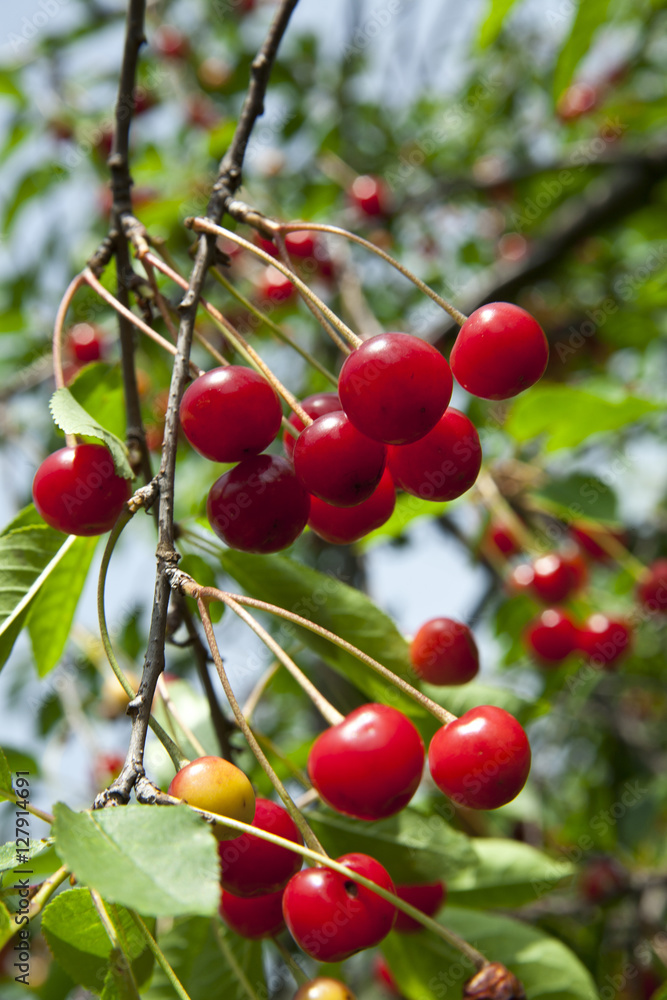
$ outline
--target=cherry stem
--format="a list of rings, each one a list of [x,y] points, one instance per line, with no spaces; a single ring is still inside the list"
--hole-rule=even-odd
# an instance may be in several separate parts
[[[89,891],[94,907],[112,946],[112,953],[109,957],[112,964],[117,962],[126,978],[131,986],[127,997],[134,996],[139,1000],[139,992],[132,967],[131,961],[127,952],[126,947],[119,937],[116,928],[112,922],[101,895],[93,888],[89,886]]]
[[[386,252],[371,242],[355,234],[340,227],[310,222],[291,222],[289,223],[278,223],[274,232],[283,233],[306,230],[326,233],[332,235],[338,235],[358,244],[378,256],[397,270],[420,290],[438,304],[461,327],[468,317],[437,293],[411,271]]]
[[[49,900],[62,883],[69,877],[70,871],[66,866],[62,866],[57,871],[44,881],[30,901],[27,913],[28,921],[31,921],[40,914]],[[21,928],[25,926],[24,921],[17,922],[18,913],[16,913],[7,928],[0,932],[0,950],[4,947]]]
[[[337,386],[338,381],[336,376],[331,372],[316,358],[298,343],[284,330],[269,317],[266,313],[259,309],[232,284],[217,267],[213,267],[210,272],[213,278],[223,287],[248,311],[256,317],[274,333],[276,338],[292,347],[305,360],[318,371],[333,385]]]
[[[160,696],[167,714],[173,721],[170,726],[173,732],[174,721],[199,757],[207,756],[207,752],[192,730],[183,719],[170,696],[166,682],[162,673],[158,678],[157,685],[157,690]]]
[[[83,272],[71,281],[59,305],[55,319],[52,344],[52,349],[54,376],[56,389],[65,388],[65,383],[63,370],[62,347],[63,331],[66,315],[75,296],[80,287],[87,281]],[[76,436],[71,434],[65,434],[67,447],[74,447],[76,443]]]
[[[287,790],[271,765],[256,739],[241,710],[226,673],[211,621],[206,598],[199,592],[197,596],[197,605],[208,644],[225,693],[237,723],[253,753],[270,780],[288,812],[300,831],[306,844],[316,851],[324,853],[322,846],[301,812],[297,808]]]
[[[359,347],[363,342],[302,280],[280,261],[235,233],[213,223],[209,220],[197,217],[184,220],[184,224],[195,231],[221,236],[228,239],[257,256],[269,265],[273,266],[292,282],[298,290],[302,292],[327,319],[353,348]]]
[[[24,804],[22,798],[20,808],[28,812],[49,825],[54,822],[54,817],[50,814],[28,803]],[[12,789],[6,789],[0,786],[0,799],[4,798],[10,801],[17,799],[16,791]]]
[[[213,923],[214,932],[218,946],[223,955],[246,994],[252,1000],[260,1000],[259,996],[252,986],[241,965],[239,964],[233,951],[226,939],[222,930],[219,920],[214,918]]]
[[[148,947],[151,952],[167,977],[170,983],[180,1000],[191,1000],[189,995],[176,975],[169,962],[150,932],[144,921],[138,914],[131,910],[127,910],[132,918],[146,941]]]
[[[298,963],[293,955],[289,951],[285,945],[275,936],[271,940],[280,954],[285,964],[289,969],[298,986],[304,985],[309,981],[309,977]]]
[[[517,515],[499,489],[493,477],[487,470],[482,470],[475,484],[478,494],[494,519],[507,526],[525,551],[529,553],[536,553],[539,548],[533,535],[527,528],[521,518]]]
[[[280,667],[279,662],[274,661],[264,672],[258,679],[248,697],[242,708],[242,712],[249,723],[256,708],[263,694]]]

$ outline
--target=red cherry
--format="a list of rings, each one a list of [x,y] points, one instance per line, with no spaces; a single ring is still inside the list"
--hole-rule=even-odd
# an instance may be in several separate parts
[[[140,115],[152,109],[157,103],[157,99],[155,95],[142,86],[139,86],[134,89],[133,97],[134,101],[134,116]]]
[[[593,525],[586,523],[574,523],[569,528],[569,534],[578,547],[592,560],[602,562],[609,562],[612,558],[600,542],[606,539],[615,540],[624,545],[624,536],[622,532],[613,530],[599,524]]]
[[[371,703],[357,708],[341,722],[322,733],[315,741],[308,757],[308,772],[314,786],[321,796],[331,807],[344,814],[369,821],[385,818],[398,812],[406,806],[419,786],[424,764],[424,748],[420,735],[411,721],[399,711],[387,705]]]
[[[171,25],[163,24],[158,27],[153,38],[153,46],[158,53],[165,57],[179,60],[187,58],[189,51],[189,45],[188,40],[180,30]]]
[[[405,444],[416,441],[433,428],[444,412],[451,397],[452,379],[447,362],[436,349],[424,341],[405,333],[387,333],[370,338],[346,358],[339,376],[339,395],[344,410],[351,421],[361,432],[376,440],[392,444]]]
[[[273,241],[263,236],[258,232],[254,232],[253,241],[257,247],[258,247],[275,258],[279,257],[278,249]]]
[[[373,974],[376,981],[385,991],[394,996],[400,996],[400,990],[387,962],[383,955],[377,954],[374,959],[373,968]]]
[[[356,505],[369,498],[379,483],[386,463],[386,450],[385,446],[359,432],[342,411],[336,411],[319,417],[301,432],[296,442],[293,454],[294,469],[298,479],[311,494],[335,506],[348,507]]]
[[[256,939],[274,936],[282,931],[285,925],[282,909],[283,890],[251,898],[241,898],[223,889],[219,911],[221,916],[227,925],[236,933],[245,938]]]
[[[369,498],[361,503],[347,508],[334,506],[312,496],[308,525],[320,538],[332,544],[352,544],[387,522],[394,511],[396,496],[392,477],[388,469],[385,469],[379,484]]]
[[[507,557],[516,554],[521,551],[521,546],[510,529],[506,526],[498,522],[494,522],[489,525],[487,536],[489,541],[502,555]]]
[[[475,809],[496,809],[513,800],[524,787],[530,770],[531,752],[525,731],[516,719],[503,709],[493,706],[480,706],[465,713],[457,720],[438,730],[431,742],[428,756],[431,775],[441,791],[460,805]]]
[[[303,231],[296,231],[287,233],[285,237],[285,246],[289,253],[294,256],[305,259],[315,256],[316,240],[314,233],[310,231],[305,230]]]
[[[662,558],[657,560],[648,567],[637,587],[637,596],[641,605],[651,612],[667,613],[667,559]]]
[[[373,218],[388,215],[389,193],[383,179],[370,175],[360,175],[353,182],[349,191],[349,198],[352,204],[365,215]]]
[[[181,424],[186,437],[195,449],[207,459],[220,462],[235,462],[260,453],[273,441],[279,432],[282,416],[280,401],[272,386],[261,374],[242,366],[230,365],[208,371],[195,380],[186,390],[182,398],[179,411]]]
[[[413,668],[418,677],[429,683],[437,685],[451,685],[467,683],[475,677],[479,669],[479,655],[473,634],[466,624],[444,617],[438,617],[428,621],[420,627],[413,639],[410,648],[410,657]]]
[[[69,332],[69,343],[76,360],[82,363],[89,363],[97,361],[103,357],[105,336],[99,328],[87,323],[75,324]]]
[[[232,841],[219,843],[222,887],[238,896],[251,897],[273,893],[283,889],[291,877],[301,868],[302,860],[300,855],[282,847],[244,833]],[[252,826],[292,841],[302,846],[302,837],[292,819],[284,808],[264,798],[257,798]]]
[[[215,105],[211,99],[202,93],[190,95],[186,102],[187,120],[190,125],[208,130],[218,123],[220,117]]]
[[[524,638],[527,645],[535,654],[539,660],[549,663],[557,663],[563,661],[577,648],[578,640],[578,631],[575,625],[566,613],[556,609],[547,609],[534,621],[527,627]]]
[[[428,916],[434,916],[443,904],[446,896],[446,887],[441,881],[429,884],[401,885],[396,885],[396,893],[401,899],[417,908]],[[400,933],[414,933],[422,930],[423,926],[418,921],[397,909],[397,915],[394,930]]]
[[[291,545],[301,533],[308,520],[310,505],[309,495],[299,482],[286,459],[269,454],[248,458],[222,476],[212,485],[207,502],[207,515],[213,531],[230,546],[247,552],[266,553],[276,552]]]
[[[432,430],[415,443],[389,449],[389,467],[396,484],[410,494],[427,500],[447,501],[457,498],[470,489],[476,480],[481,466],[482,454],[480,441],[476,428],[464,414],[450,406]]]
[[[260,298],[274,304],[284,303],[293,297],[296,293],[295,287],[289,279],[279,270],[272,266],[270,266],[265,269],[258,282],[257,288]]]
[[[576,83],[566,89],[557,102],[557,115],[563,121],[575,120],[594,109],[599,99],[599,94],[597,88],[587,83]]]
[[[628,886],[628,874],[626,870],[614,857],[603,857],[593,859],[587,863],[580,875],[579,886],[582,895],[590,902],[596,904],[610,899],[622,892]]]
[[[306,397],[300,404],[307,414],[314,420],[318,417],[328,413],[334,412],[342,409],[337,393],[333,392],[323,392]],[[296,439],[286,431],[283,435],[282,441],[284,450],[288,458],[292,458]],[[305,426],[296,413],[292,412],[288,422],[297,430],[301,431]]]
[[[450,363],[453,375],[462,387],[475,396],[497,400],[512,397],[536,383],[543,375],[547,365],[549,354],[548,342],[542,329],[534,318],[524,310],[512,304],[501,302],[483,306],[472,313],[459,332],[450,356]]]
[[[112,529],[125,503],[131,495],[130,481],[116,474],[110,452],[101,444],[79,444],[60,449],[47,457],[37,470],[33,482],[33,500],[39,514],[51,527],[64,533],[85,536],[99,535]]]
[[[529,585],[532,592],[537,599],[549,604],[554,604],[565,600],[581,587],[587,576],[586,565],[578,554],[556,553],[551,553],[535,560],[532,566],[533,578]]]
[[[600,613],[592,615],[578,632],[578,647],[593,665],[608,669],[630,650],[632,637],[632,632],[628,624],[622,621],[611,619]]]
[[[304,869],[292,878],[284,892],[283,901],[283,914],[289,930],[299,947],[310,956],[322,962],[342,961],[357,952],[377,944],[391,931],[397,911],[394,906],[357,882],[327,868]],[[338,857],[338,862],[372,881],[389,892],[394,892],[394,885],[388,873],[379,862],[365,854],[354,853]]]

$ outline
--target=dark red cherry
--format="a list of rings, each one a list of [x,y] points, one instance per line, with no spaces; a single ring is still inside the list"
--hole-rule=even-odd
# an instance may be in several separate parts
[[[373,964],[373,972],[374,978],[379,986],[387,993],[393,996],[401,996],[400,990],[385,958],[381,953],[376,953]]]
[[[588,523],[580,522],[570,525],[569,530],[570,536],[584,554],[592,560],[605,563],[611,561],[612,558],[603,543],[607,539],[622,544],[626,544],[623,532],[608,528],[600,524],[593,525]]]
[[[103,357],[105,350],[105,333],[99,328],[87,323],[78,323],[69,332],[69,342],[73,354],[77,361],[85,364],[97,361]]]
[[[284,892],[283,901],[283,914],[292,937],[304,952],[321,962],[334,962],[341,961],[361,950],[375,946],[388,934],[394,924],[396,908],[369,889],[333,870],[322,867],[303,870],[292,878]],[[389,892],[394,892],[394,885],[388,873],[379,862],[365,854],[355,853],[341,856],[336,860],[358,874],[367,878]]]
[[[415,907],[428,916],[433,917],[443,904],[446,896],[446,886],[439,881],[434,883],[424,884],[396,885],[396,893],[401,899]],[[397,915],[394,930],[400,933],[414,933],[422,930],[423,926],[418,921],[397,909]]]
[[[524,636],[527,646],[536,656],[540,660],[549,664],[562,662],[578,647],[578,633],[577,628],[566,612],[555,609],[547,609],[535,620],[528,625]]]
[[[465,713],[457,720],[438,730],[431,742],[428,756],[431,775],[441,791],[460,805],[475,809],[496,809],[512,801],[524,787],[530,770],[531,752],[525,731],[516,719],[503,709],[493,706],[480,706]]]
[[[48,525],[67,534],[90,536],[106,533],[113,527],[125,503],[131,496],[131,482],[116,474],[110,453],[105,446],[96,444],[79,444],[60,449],[47,457],[38,468],[33,481],[33,500],[38,512]]]
[[[371,175],[360,175],[353,182],[349,191],[349,198],[352,204],[365,215],[374,218],[380,217],[388,214],[389,206],[389,194],[385,183],[381,178]]]
[[[314,233],[308,230],[288,232],[285,236],[285,247],[290,254],[297,257],[305,259],[313,257],[315,253],[316,245],[316,238]]]
[[[580,891],[587,901],[595,905],[613,898],[626,889],[629,882],[628,873],[618,860],[611,856],[599,856],[587,862],[580,875],[579,882]]]
[[[280,456],[260,455],[245,460],[219,478],[212,486],[208,496],[207,507],[208,520],[215,533],[231,547],[249,552],[264,553],[276,552],[291,545],[302,532],[308,520],[310,505],[309,495],[297,479],[289,462]]]
[[[337,393],[333,392],[323,392],[306,397],[300,404],[307,414],[314,420],[318,417],[328,413],[334,412],[342,409]],[[283,447],[288,458],[292,459],[296,438],[285,431],[282,439]],[[288,421],[296,430],[301,431],[304,427],[303,421],[293,411]]]
[[[549,357],[549,348],[545,334],[537,322],[529,313],[512,304],[500,302],[483,306],[472,313],[459,332],[450,356],[452,373],[461,386],[473,395],[487,399],[499,400],[514,396],[536,383],[543,376]]]
[[[244,833],[232,841],[219,843],[219,852],[221,867],[221,881],[223,888],[237,896],[252,897],[281,891],[293,875],[301,868],[302,860],[300,855],[280,846]],[[292,819],[283,807],[265,798],[257,798],[252,826],[302,845],[302,837]]]
[[[261,374],[242,366],[231,365],[211,370],[200,376],[186,389],[180,404],[180,421],[187,439],[198,452],[211,461],[224,462],[237,462],[263,451],[278,435],[282,418],[282,411],[279,399],[272,386]]]
[[[283,891],[250,898],[237,897],[223,888],[219,910],[222,918],[231,930],[243,937],[254,939],[274,936],[282,931],[285,925],[282,909]]]
[[[153,46],[160,55],[176,60],[181,60],[188,57],[190,49],[188,39],[178,28],[168,24],[162,24],[156,30],[153,39]]]
[[[444,412],[451,397],[452,379],[447,362],[436,349],[424,341],[405,333],[387,333],[370,338],[348,356],[341,369],[339,380],[339,395],[344,410],[353,424],[368,437],[390,444],[406,444],[418,440],[434,427]]]
[[[399,711],[387,705],[371,703],[354,710],[341,722],[322,733],[315,741],[308,757],[308,771],[313,785],[327,804],[341,813],[369,821],[380,819],[393,815],[405,807],[416,791],[421,779],[424,762],[424,748],[420,735],[411,721]]]
[[[281,304],[286,302],[296,295],[296,289],[292,282],[277,268],[269,265],[264,271],[259,279],[257,288],[260,298],[269,303],[276,304]]]
[[[296,442],[293,454],[294,470],[299,480],[309,493],[335,506],[348,507],[356,505],[369,498],[379,483],[386,463],[386,450],[385,446],[359,432],[343,412],[339,410],[319,417],[301,432]]]
[[[662,558],[655,561],[647,568],[637,587],[637,596],[641,605],[652,613],[658,612],[667,613],[667,559]]]
[[[563,121],[574,120],[593,110],[598,102],[600,95],[597,88],[585,82],[579,82],[571,85],[563,92],[558,100],[556,108],[558,117]]]
[[[388,464],[396,485],[412,495],[428,500],[447,501],[457,498],[468,490],[476,480],[481,466],[482,454],[481,445],[476,428],[464,414],[450,406],[432,430],[415,443],[389,449]]]
[[[499,522],[492,522],[489,526],[487,534],[488,539],[491,545],[505,557],[511,556],[521,551],[521,546],[509,527]]]
[[[630,650],[632,642],[632,631],[628,623],[615,619],[611,619],[603,614],[597,613],[589,617],[582,628],[578,630],[577,641],[578,647],[586,656],[591,664],[605,669],[609,669]]]
[[[396,496],[393,481],[389,470],[385,469],[379,484],[368,499],[352,507],[336,507],[323,501],[312,496],[308,526],[322,539],[332,544],[352,544],[387,522],[394,511]]]
[[[554,552],[536,559],[532,565],[533,578],[529,585],[532,592],[537,599],[548,604],[557,604],[567,599],[584,584],[587,578],[587,571],[585,563],[579,554],[558,553]]]
[[[467,683],[477,675],[479,668],[479,655],[473,634],[466,624],[444,617],[439,617],[430,620],[423,624],[414,636],[410,648],[410,657],[413,668],[418,677],[429,683],[437,685],[453,685]]]

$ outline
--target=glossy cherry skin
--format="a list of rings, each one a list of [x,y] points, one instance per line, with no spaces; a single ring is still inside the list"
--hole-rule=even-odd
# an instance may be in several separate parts
[[[334,392],[322,392],[310,396],[301,401],[300,405],[310,417],[314,420],[323,415],[342,409],[338,394]],[[282,438],[283,447],[287,457],[292,459],[296,440],[289,432],[285,431]],[[288,422],[298,431],[302,431],[305,425],[297,414],[292,412]]]
[[[516,719],[503,709],[493,706],[480,706],[465,713],[458,719],[439,730],[432,739],[429,749],[429,765],[433,779],[443,793],[460,805],[475,809],[496,809],[513,800],[523,788],[530,770],[531,752],[525,731]]]
[[[339,410],[319,417],[302,431],[297,439],[293,454],[294,469],[297,477],[309,493],[335,506],[350,507],[367,500],[380,482],[386,463],[386,449],[384,445],[360,433],[343,412]]]
[[[450,356],[452,373],[460,385],[473,395],[487,399],[500,400],[514,396],[536,383],[544,375],[549,357],[548,342],[542,329],[531,315],[515,305],[500,302],[483,306],[472,313],[459,332]]]
[[[222,887],[237,896],[252,897],[280,891],[284,888],[291,877],[302,867],[302,856],[282,847],[244,833],[231,843],[220,843],[219,848]],[[252,826],[302,845],[302,837],[292,819],[284,808],[264,798],[257,798]]]
[[[230,365],[211,370],[197,378],[186,390],[182,398],[179,411],[181,424],[186,437],[195,449],[207,459],[219,462],[237,462],[263,451],[278,435],[282,418],[282,411],[279,399],[271,385],[261,374],[242,366]]]
[[[99,535],[110,530],[132,492],[130,481],[116,474],[111,456],[106,447],[96,444],[78,444],[72,447],[62,448],[48,456],[39,467],[35,475],[32,488],[33,500],[39,514],[49,526],[64,533],[85,536]]]
[[[231,547],[247,552],[271,553],[290,546],[302,532],[307,522],[310,509],[310,499],[308,493],[298,481],[290,464],[285,458],[269,455],[262,455],[247,459],[220,477],[212,486],[207,500],[207,514],[210,525],[216,534]]]
[[[169,785],[168,794],[180,799],[195,807],[247,823],[252,823],[255,811],[255,796],[250,782],[246,775],[232,763],[222,758],[211,756],[205,756],[192,761],[179,770]],[[240,831],[218,824],[212,829],[219,840],[230,840],[239,836]]]
[[[577,640],[578,647],[586,656],[591,664],[606,669],[611,669],[630,650],[632,643],[632,631],[628,624],[619,620],[611,619],[604,615],[598,613],[592,615],[578,631]]]
[[[390,447],[388,462],[395,484],[414,496],[433,501],[447,501],[457,498],[471,488],[478,476],[482,459],[481,445],[476,428],[462,412],[450,407],[445,412],[433,429],[417,442],[399,447]]]
[[[414,636],[410,648],[410,657],[413,668],[418,677],[427,682],[436,685],[453,685],[467,683],[475,677],[479,669],[479,655],[473,634],[466,624],[444,617],[439,617],[430,620],[423,624]]]
[[[290,254],[297,257],[305,259],[313,257],[315,253],[316,245],[316,238],[314,233],[307,230],[295,231],[285,234],[285,247]]]
[[[371,821],[394,815],[407,805],[420,783],[424,762],[424,749],[421,737],[412,722],[398,710],[386,705],[371,703],[352,711],[343,721],[327,730],[317,737],[309,754],[308,773],[315,788],[327,804],[341,813],[364,820]]]
[[[396,496],[392,476],[386,468],[379,484],[368,499],[352,507],[338,507],[328,504],[316,497],[312,497],[308,525],[319,537],[331,544],[352,544],[387,522],[394,511]]]
[[[388,213],[388,194],[386,186],[381,178],[370,175],[359,175],[352,184],[349,193],[350,202],[365,215],[373,218],[382,217]]]
[[[579,637],[577,627],[566,613],[557,609],[547,609],[535,620],[528,625],[524,637],[526,644],[539,660],[548,664],[559,663],[566,659],[578,646]]]
[[[378,944],[391,931],[396,915],[395,907],[370,890],[337,872],[326,868],[311,868],[303,870],[292,878],[284,892],[283,901],[283,912],[286,924],[295,941],[305,953],[322,962],[341,961],[355,953]],[[338,862],[372,881],[389,892],[394,892],[394,885],[387,871],[379,862],[365,854],[353,853],[336,858]]]
[[[339,980],[327,977],[318,977],[310,981],[301,985],[294,995],[293,1000],[355,1000],[355,996],[344,983]]]
[[[76,360],[84,364],[98,361],[103,357],[105,346],[105,333],[97,327],[87,323],[75,324],[69,332],[69,343]]]
[[[287,302],[296,295],[296,289],[292,282],[277,268],[272,266],[268,266],[263,273],[258,283],[258,291],[261,298],[272,304],[281,304]]]
[[[532,566],[533,578],[530,584],[530,590],[537,599],[548,604],[555,604],[564,601],[583,585],[587,577],[587,570],[583,559],[577,554],[567,554],[551,553],[535,560]]]
[[[219,910],[222,918],[231,930],[243,937],[253,939],[272,937],[281,932],[285,926],[282,909],[283,891],[250,898],[237,897],[223,888]]]
[[[446,886],[439,881],[434,883],[410,885],[396,885],[396,893],[401,899],[417,908],[428,916],[433,917],[443,904],[446,896]],[[394,930],[400,933],[413,933],[423,930],[423,925],[398,909]]]
[[[648,567],[644,576],[637,586],[637,597],[642,606],[651,612],[667,613],[667,559],[658,559]]]
[[[444,412],[451,398],[452,378],[447,362],[437,350],[426,342],[405,333],[387,333],[370,338],[346,358],[339,375],[339,395],[344,410],[351,421],[364,435],[387,444],[405,444],[416,441],[433,428]]]

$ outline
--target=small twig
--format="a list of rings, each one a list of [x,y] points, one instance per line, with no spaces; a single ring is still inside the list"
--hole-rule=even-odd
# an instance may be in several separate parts
[[[234,953],[225,938],[222,929],[218,920],[213,919],[213,928],[216,941],[225,960],[238,980],[242,988],[250,1000],[260,1000],[259,996],[251,984],[242,967],[238,962]]]
[[[164,704],[166,711],[170,715],[181,730],[185,737],[197,754],[201,757],[206,756],[206,750],[187,724],[183,719],[170,696],[164,677],[159,675],[157,685],[157,690]]]
[[[3,798],[20,806],[21,809],[26,811],[37,818],[48,824],[54,823],[54,817],[50,814],[36,807],[22,799],[17,799],[16,791],[12,789],[6,789],[0,786],[0,799]]]
[[[67,879],[70,873],[68,868],[62,866],[52,875],[44,881],[30,901],[27,913],[28,920],[31,921],[40,914],[49,900],[62,883]],[[4,931],[0,931],[0,949],[4,947],[19,930],[25,926],[25,922],[18,923],[15,914],[9,926]]]
[[[250,723],[254,712],[264,692],[279,669],[280,665],[278,661],[274,661],[262,674],[257,681],[254,686],[242,708],[242,712],[247,721]]]
[[[128,910],[132,918],[146,941],[148,947],[154,956],[158,964],[162,969],[176,993],[181,1000],[192,1000],[178,978],[168,961],[166,957],[151,934],[142,918],[132,910]]]
[[[222,757],[231,761],[233,750],[230,741],[230,736],[236,727],[229,721],[222,711],[211,679],[208,666],[209,656],[207,649],[202,640],[191,613],[182,596],[183,601],[182,616],[193,650],[198,671],[209,705],[211,719],[218,741]]]

